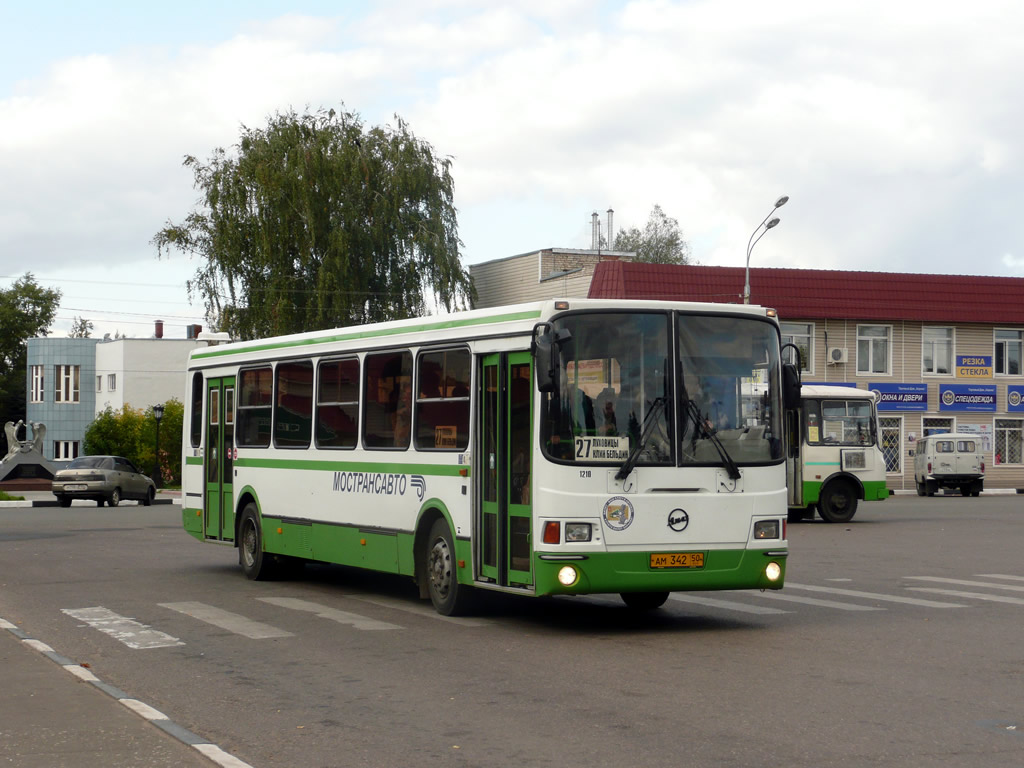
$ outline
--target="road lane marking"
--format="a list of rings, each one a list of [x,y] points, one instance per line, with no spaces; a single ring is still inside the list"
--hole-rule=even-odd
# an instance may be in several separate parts
[[[761,596],[762,598],[799,603],[822,607],[851,611],[882,611],[886,610],[885,608],[849,603],[783,594],[775,592],[764,592]]]
[[[768,615],[789,613],[789,611],[761,606],[755,606],[733,601],[698,596],[686,594],[673,593],[668,596],[670,600],[695,604],[753,614]]]
[[[1024,605],[1024,599],[1000,595],[993,595],[982,593],[936,588],[914,587],[908,587],[914,591],[934,593],[958,597],[971,598],[986,601],[999,602],[1020,605]]]
[[[984,578],[994,578],[1018,581],[1024,581],[1024,576],[1015,575],[995,574],[976,574],[977,577]]]
[[[838,588],[799,584],[787,581],[785,585],[785,589],[792,589],[819,592],[891,602],[915,605],[924,607],[945,608],[962,608],[968,606],[960,604],[926,600],[890,595]]]
[[[364,616],[335,609],[312,602],[295,598],[284,598],[265,597],[256,599],[263,602],[294,610],[310,612],[320,617],[353,627],[362,630],[381,630],[404,629],[401,626],[368,618]]]
[[[262,639],[294,636],[291,632],[285,631],[264,623],[252,620],[240,615],[202,603],[185,601],[172,603],[159,603],[160,606],[189,616],[203,622],[251,639]]]
[[[1008,585],[986,582],[956,579],[941,577],[919,576],[907,576],[903,578],[915,580],[926,581],[963,586],[983,587],[1004,590],[1024,592],[1024,586]]]
[[[63,613],[115,638],[122,643],[134,649],[148,649],[186,645],[182,641],[165,633],[156,630],[133,619],[121,616],[101,606],[81,609],[61,609]]]
[[[440,614],[431,606],[413,603],[405,599],[395,598],[363,597],[348,593],[347,597],[391,609],[403,611],[423,617],[442,620],[459,625],[472,627],[487,626],[493,623],[486,620],[446,616]]]

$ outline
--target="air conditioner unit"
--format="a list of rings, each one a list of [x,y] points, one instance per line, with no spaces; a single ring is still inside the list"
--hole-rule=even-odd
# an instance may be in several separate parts
[[[848,348],[831,348],[828,352],[828,362],[831,364],[844,364],[848,362]]]

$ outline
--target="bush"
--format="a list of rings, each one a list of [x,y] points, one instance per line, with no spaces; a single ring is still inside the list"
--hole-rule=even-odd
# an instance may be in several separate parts
[[[129,459],[145,474],[150,475],[154,468],[156,441],[156,422],[152,407],[145,409],[137,409],[126,404],[121,410],[114,410],[109,407],[99,414],[86,430],[83,445],[84,455],[119,455]],[[160,423],[160,463],[161,485],[179,484],[181,475],[181,447],[184,406],[180,400],[173,398],[165,403],[164,415]]]

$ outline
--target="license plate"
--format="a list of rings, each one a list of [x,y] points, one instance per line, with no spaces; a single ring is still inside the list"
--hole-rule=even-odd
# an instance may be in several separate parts
[[[89,487],[84,483],[73,483],[69,484],[65,484],[64,490],[70,492],[82,491],[86,491]]]
[[[650,554],[650,568],[655,569],[680,568],[704,568],[704,552],[681,552],[679,553],[656,553]]]

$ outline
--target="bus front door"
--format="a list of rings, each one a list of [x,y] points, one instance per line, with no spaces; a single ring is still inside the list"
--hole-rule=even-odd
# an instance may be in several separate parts
[[[479,380],[481,411],[481,448],[478,452],[478,477],[482,478],[479,550],[481,576],[503,586],[529,586],[533,584],[531,530],[532,526],[531,473],[532,449],[532,384],[530,355],[524,352],[489,355],[484,358]]]
[[[204,451],[205,475],[204,534],[207,539],[234,540],[234,514],[232,481],[234,450],[233,437],[235,377],[209,379],[207,383],[207,419]]]

